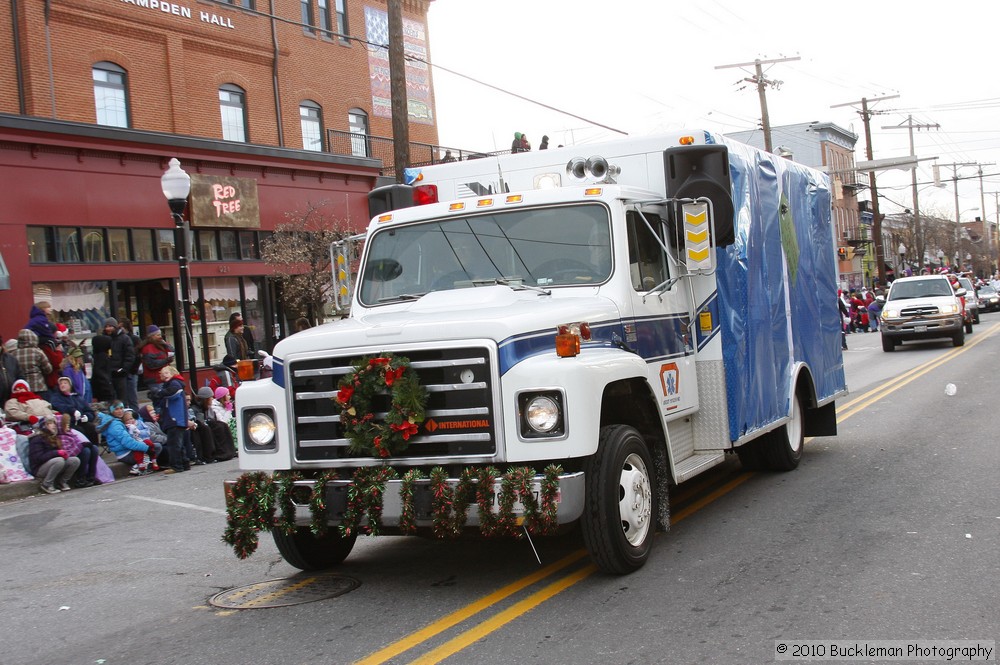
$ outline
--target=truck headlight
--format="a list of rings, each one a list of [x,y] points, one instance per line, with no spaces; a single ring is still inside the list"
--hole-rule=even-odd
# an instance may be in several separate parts
[[[245,444],[248,450],[275,450],[277,445],[277,431],[272,412],[268,410],[248,410],[243,412],[244,429],[246,436]]]
[[[898,318],[900,314],[900,309],[886,309],[883,313],[882,317],[888,319]]]
[[[960,309],[958,305],[954,304],[944,305],[940,307],[941,313],[946,314],[955,314],[959,313]]]
[[[561,392],[555,391],[521,393],[518,400],[521,428],[521,435],[525,438],[534,438],[560,436],[565,433],[563,407],[563,396]]]

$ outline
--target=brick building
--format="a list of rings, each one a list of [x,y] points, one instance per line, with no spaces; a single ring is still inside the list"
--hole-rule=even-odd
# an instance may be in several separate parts
[[[90,337],[109,314],[132,323],[140,334],[150,322],[164,328],[170,341],[181,338],[174,225],[158,182],[170,158],[176,156],[195,181],[189,208],[190,264],[196,367],[218,362],[229,313],[242,310],[261,347],[268,348],[287,331],[298,312],[286,312],[259,252],[260,242],[292,212],[323,203],[325,213],[360,231],[367,222],[366,195],[384,168],[372,145],[392,142],[387,50],[387,13],[386,0],[47,0],[0,2],[0,29],[11,48],[0,49],[0,176],[7,204],[0,209],[0,257],[9,274],[9,289],[0,274],[0,335],[9,339],[26,323],[32,302],[48,300],[79,341]],[[427,0],[403,0],[404,40],[409,59],[406,70],[410,140],[430,147],[438,142],[426,29]],[[231,185],[245,204],[238,213],[213,215],[201,199],[215,185]]]

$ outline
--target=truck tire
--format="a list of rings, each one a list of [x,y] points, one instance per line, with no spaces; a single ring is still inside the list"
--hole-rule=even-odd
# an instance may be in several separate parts
[[[883,334],[881,338],[883,352],[893,352],[896,345],[896,343],[894,339]]]
[[[653,460],[645,441],[638,431],[629,426],[615,425],[602,428],[597,452],[585,463],[586,491],[584,513],[581,519],[583,537],[594,563],[605,572],[618,575],[630,573],[642,567],[650,554],[655,534],[655,520],[658,513],[655,471]]]
[[[739,459],[744,470],[749,471],[759,471],[766,467],[761,450],[761,439],[755,439],[736,448],[736,452]]]
[[[952,340],[955,347],[963,346],[965,341],[965,334],[964,330],[961,330],[953,336]]]
[[[356,535],[346,538],[340,535],[335,527],[331,527],[323,537],[316,537],[308,527],[298,527],[292,535],[286,535],[278,529],[272,531],[273,538],[278,551],[288,564],[301,570],[321,570],[335,566],[340,563],[350,554],[356,539]]]
[[[967,321],[964,325],[964,332],[967,334],[972,334],[973,332],[973,325],[972,321]]]
[[[801,398],[795,393],[792,402],[792,410],[789,421],[784,425],[770,432],[760,439],[761,453],[765,464],[768,469],[776,471],[790,471],[796,468],[800,462],[804,440],[804,413],[801,402]]]

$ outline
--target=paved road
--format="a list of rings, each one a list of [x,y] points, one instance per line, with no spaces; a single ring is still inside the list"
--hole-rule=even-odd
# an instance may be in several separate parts
[[[883,354],[876,335],[852,335],[845,360],[851,396],[839,404],[840,436],[810,441],[799,470],[786,474],[744,474],[735,462],[676,491],[672,531],[660,535],[647,567],[628,577],[608,577],[592,571],[577,534],[538,542],[541,568],[527,543],[471,540],[455,543],[409,538],[362,540],[340,572],[360,585],[340,597],[276,609],[218,610],[207,603],[217,592],[266,580],[291,577],[305,589],[323,583],[284,564],[267,538],[256,555],[241,563],[219,539],[224,522],[221,480],[239,475],[234,461],[199,468],[184,474],[133,479],[102,487],[0,505],[3,581],[1,664],[315,664],[367,662],[538,663],[752,663],[772,661],[774,639],[998,639],[1000,635],[1000,492],[995,488],[1000,459],[994,412],[999,391],[1000,315],[986,315],[964,348],[932,343]]]

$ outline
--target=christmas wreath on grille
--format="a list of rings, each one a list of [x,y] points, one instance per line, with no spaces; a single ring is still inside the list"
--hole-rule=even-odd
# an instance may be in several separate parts
[[[425,418],[427,395],[407,357],[385,354],[377,357],[364,357],[353,364],[354,371],[340,380],[334,400],[341,412],[341,426],[345,437],[350,440],[349,451],[353,454],[367,454],[373,457],[386,458],[406,450],[411,437],[416,435]],[[374,403],[378,395],[386,393],[390,394],[390,405],[383,421],[376,420]]]

